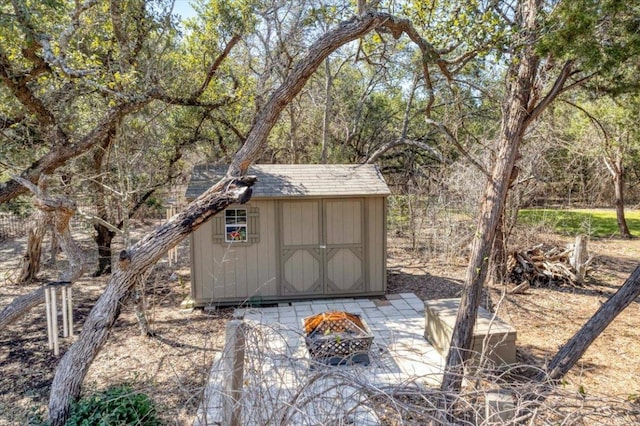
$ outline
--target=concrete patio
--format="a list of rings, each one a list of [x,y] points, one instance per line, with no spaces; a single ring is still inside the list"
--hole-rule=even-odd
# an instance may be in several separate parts
[[[376,425],[382,423],[367,400],[372,393],[383,393],[387,390],[401,386],[406,389],[438,386],[441,379],[444,361],[439,353],[424,338],[425,322],[424,303],[412,293],[402,293],[379,299],[347,299],[319,300],[287,303],[274,307],[236,310],[235,317],[242,320],[244,357],[240,388],[236,395],[230,395],[229,381],[234,367],[228,346],[214,361],[203,402],[194,424],[199,425],[229,424],[228,417],[233,410],[237,424],[289,424],[304,425],[337,424]],[[374,337],[369,355],[370,365],[327,366],[311,360],[304,341],[303,318],[328,311],[343,311],[361,315]]]

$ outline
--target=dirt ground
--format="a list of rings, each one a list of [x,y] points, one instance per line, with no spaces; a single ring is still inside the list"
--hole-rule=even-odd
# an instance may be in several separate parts
[[[231,313],[230,309],[213,312],[181,309],[180,303],[187,297],[190,289],[188,247],[186,242],[180,245],[177,265],[170,266],[165,258],[152,272],[145,289],[149,308],[149,318],[155,337],[142,337],[131,304],[124,307],[107,343],[93,363],[84,383],[85,394],[120,383],[127,383],[151,396],[158,405],[162,420],[167,424],[186,425],[191,423],[200,400],[212,358],[221,349],[225,324]],[[518,359],[527,364],[542,365],[597,309],[628,277],[640,258],[640,245],[637,240],[625,241],[613,239],[590,242],[589,249],[595,256],[586,286],[579,288],[533,288],[523,295],[503,295],[502,288],[491,288],[492,299],[498,304],[500,317],[515,326],[518,332]],[[59,359],[47,348],[46,321],[42,305],[0,333],[0,425],[39,424],[45,417],[50,384]],[[640,393],[640,326],[640,302],[636,301],[605,330],[566,379],[563,386],[592,395],[603,395],[638,401]],[[389,237],[388,289],[390,293],[412,291],[423,299],[460,296],[466,264],[464,256],[454,258],[428,255],[409,250],[405,238]],[[0,242],[0,309],[4,308],[11,300],[36,288],[41,282],[26,286],[13,285],[26,240],[21,239]],[[108,278],[93,278],[87,273],[82,280],[74,285],[74,314],[76,334],[106,285]],[[54,278],[64,265],[64,256],[60,255],[55,267],[45,265],[42,279]],[[535,241],[565,245],[570,241],[536,234]],[[93,243],[86,237],[80,242],[88,253],[93,253]],[[134,226],[139,235],[153,225],[138,223]],[[61,353],[65,352],[74,338],[61,339]],[[94,267],[95,257],[89,257],[87,271]]]

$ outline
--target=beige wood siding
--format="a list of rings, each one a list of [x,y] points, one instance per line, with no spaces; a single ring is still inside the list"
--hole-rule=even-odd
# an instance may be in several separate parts
[[[211,220],[202,226],[193,236],[193,253],[192,268],[195,300],[198,305],[214,303],[219,300],[257,300],[277,294],[276,269],[276,243],[274,230],[275,214],[275,202],[266,200],[252,202],[246,206],[229,206],[233,208],[256,207],[258,212],[257,220],[259,224],[260,235],[257,243],[220,243],[214,226],[217,221]],[[248,229],[250,235],[254,230]]]
[[[368,197],[361,198],[304,199],[300,200],[253,200],[245,206],[230,206],[230,208],[251,208],[258,212],[256,218],[259,231],[252,243],[223,243],[219,237],[224,222],[209,221],[194,233],[191,240],[192,270],[192,293],[198,306],[216,303],[292,299],[303,297],[382,294],[386,288],[386,255],[385,197]]]
[[[378,293],[386,291],[386,222],[385,209],[386,201],[386,197],[366,198],[367,235],[367,244],[368,252],[367,261],[368,269],[369,291]]]

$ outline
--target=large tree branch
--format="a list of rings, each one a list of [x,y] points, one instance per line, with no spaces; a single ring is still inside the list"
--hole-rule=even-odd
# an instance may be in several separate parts
[[[234,35],[229,41],[226,45],[223,51],[214,61],[207,72],[207,74],[200,88],[191,95],[190,98],[193,101],[200,97],[204,92],[209,85],[213,77],[226,57],[227,57],[233,48],[241,39],[241,35]]]
[[[0,80],[27,110],[37,116],[40,123],[43,127],[52,126],[56,121],[54,116],[48,109],[40,99],[36,97],[28,86],[28,79],[26,74],[19,73],[13,69],[7,56],[4,51],[0,50]]]
[[[57,369],[51,388],[51,398],[49,403],[50,421],[52,425],[59,426],[64,424],[68,415],[71,401],[79,396],[82,382],[91,364],[106,340],[112,327],[119,315],[121,306],[140,276],[148,271],[166,252],[199,227],[215,214],[223,210],[230,204],[247,202],[250,197],[251,187],[255,182],[255,178],[245,177],[237,179],[223,179],[191,203],[186,209],[147,235],[137,243],[120,253],[118,266],[112,275],[105,290],[93,308],[84,324],[79,338],[64,355]]]
[[[423,63],[436,63],[447,78],[452,79],[445,64],[434,47],[420,36],[409,20],[399,18],[389,14],[370,11],[340,24],[320,37],[309,49],[304,59],[299,62],[287,76],[281,86],[276,89],[269,99],[262,107],[256,118],[244,144],[234,159],[228,171],[228,176],[239,176],[245,173],[250,164],[259,154],[264,147],[268,134],[277,121],[282,110],[300,91],[310,77],[322,63],[326,57],[338,48],[349,42],[356,40],[375,29],[388,29],[394,37],[399,38],[404,32],[420,48],[423,58]]]
[[[525,121],[524,126],[526,128],[539,117],[542,112],[552,103],[563,90],[564,85],[571,74],[574,61],[570,60],[565,62],[561,71],[555,81],[553,86],[544,98],[536,105],[531,110],[528,117]]]
[[[379,158],[379,157],[389,150],[398,146],[404,145],[413,146],[423,150],[429,153],[439,161],[445,164],[447,161],[438,149],[424,142],[400,137],[380,146],[366,161],[366,164],[374,164]]]
[[[37,182],[39,178],[42,174],[50,174],[67,161],[78,156],[89,150],[99,142],[102,141],[113,125],[116,122],[126,115],[138,110],[151,101],[147,98],[140,99],[140,101],[117,106],[110,109],[99,123],[87,134],[75,143],[71,144],[70,143],[52,146],[48,153],[30,165],[21,175],[21,177],[33,183]],[[0,184],[0,203],[5,202],[27,191],[25,187],[15,180],[12,179],[8,181]]]

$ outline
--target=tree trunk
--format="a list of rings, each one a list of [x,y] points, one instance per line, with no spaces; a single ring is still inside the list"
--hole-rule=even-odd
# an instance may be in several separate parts
[[[499,152],[489,181],[485,190],[479,221],[472,245],[472,251],[466,274],[465,283],[453,331],[450,349],[447,355],[441,390],[449,392],[458,392],[461,386],[464,370],[464,364],[471,354],[473,331],[481,298],[482,287],[487,274],[489,253],[492,247],[497,227],[501,218],[510,180],[518,154],[518,150],[529,120],[528,107],[539,60],[535,52],[535,35],[538,0],[525,0],[520,4],[517,16],[523,27],[520,37],[523,47],[514,70],[508,77],[510,81],[506,99],[503,105],[503,116],[499,144]]]
[[[53,224],[52,223],[51,227],[51,236],[49,252],[49,259],[47,262],[48,265],[55,266],[57,262],[57,256],[60,251],[60,249],[56,233],[55,232]]]
[[[52,426],[63,426],[68,416],[71,402],[79,396],[83,380],[92,362],[108,337],[109,333],[120,313],[120,308],[126,301],[133,287],[167,251],[209,219],[213,215],[223,210],[230,204],[247,202],[250,197],[251,187],[256,180],[252,178],[226,178],[190,204],[188,208],[154,230],[137,243],[120,253],[118,264],[104,292],[95,304],[83,326],[79,338],[62,357],[52,383],[49,405],[49,419]]]
[[[587,267],[589,262],[588,252],[587,247],[588,238],[584,235],[580,235],[576,237],[574,251],[570,259],[570,265],[575,269],[576,283],[582,285],[586,276]]]
[[[320,162],[323,164],[327,163],[328,155],[328,145],[329,131],[330,117],[332,106],[332,95],[331,91],[333,84],[333,77],[331,73],[330,59],[327,57],[325,60],[325,103],[323,113],[322,132],[321,151]]]
[[[112,252],[111,247],[112,241],[116,233],[100,223],[94,223],[94,228],[97,232],[97,234],[94,238],[98,248],[98,264],[97,269],[92,276],[97,277],[106,274],[110,274],[112,266]]]
[[[494,240],[491,251],[489,281],[497,286],[505,283],[507,279],[507,248],[506,235],[504,231],[504,225],[505,217],[504,211],[498,222],[496,229]]]
[[[615,205],[618,228],[621,237],[627,239],[632,237],[625,218],[624,207],[624,167],[621,156],[619,156],[616,161],[615,173],[613,177],[615,196]]]
[[[136,316],[140,330],[142,336],[154,336],[155,334],[150,327],[146,312],[146,297],[145,293],[146,283],[149,273],[146,273],[139,277],[139,282],[133,287],[132,299],[134,307],[134,312]]]
[[[51,222],[45,213],[39,212],[35,215],[35,224],[29,231],[26,251],[23,257],[21,272],[17,282],[21,284],[30,282],[34,280],[40,270],[42,247],[42,243],[47,229]]]
[[[91,188],[97,216],[106,223],[110,223],[110,217],[108,213],[104,183],[105,178],[103,174],[105,157],[109,150],[116,136],[119,121],[113,123],[103,139],[93,152],[92,161],[93,172],[97,178],[90,180],[89,184]],[[116,233],[102,223],[98,222],[93,225],[97,233],[94,238],[98,248],[98,265],[96,271],[92,274],[95,277],[111,273],[112,265],[112,261],[111,242]]]
[[[558,352],[550,362],[545,372],[538,375],[537,380],[542,381],[548,379],[557,380],[565,376],[568,372],[582,356],[593,342],[620,313],[635,300],[640,296],[640,266],[638,266],[630,276],[614,295],[609,298],[587,322]]]

